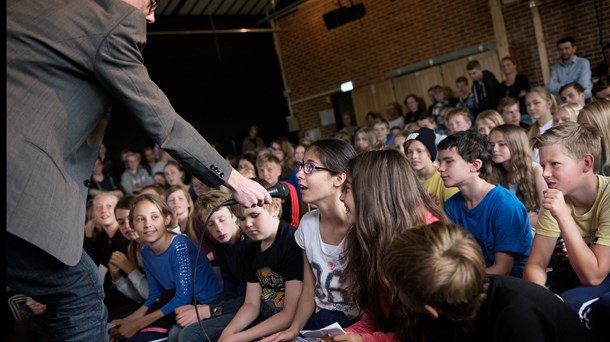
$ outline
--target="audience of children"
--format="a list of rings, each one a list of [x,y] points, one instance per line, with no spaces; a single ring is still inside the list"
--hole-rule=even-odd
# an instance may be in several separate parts
[[[556,316],[581,330],[585,326],[604,337],[610,297],[605,226],[589,222],[602,222],[604,202],[592,196],[607,197],[600,188],[608,182],[604,174],[610,130],[610,104],[600,99],[582,107],[566,103],[555,111],[554,98],[542,87],[533,87],[526,95],[527,110],[535,122],[527,137],[517,99],[503,98],[496,111],[479,112],[473,128],[467,108],[439,107],[439,116],[452,134],[448,137],[434,131],[437,126],[433,115],[421,110],[403,130],[390,131],[386,120],[377,118],[372,128],[358,128],[353,142],[336,137],[298,146],[290,158],[284,158],[284,144],[292,144],[284,137],[273,141],[271,151],[262,150],[257,158],[239,156],[240,172],[248,172],[267,188],[281,180],[282,165],[296,159],[290,173],[303,193],[301,202],[294,187],[289,200],[296,196],[297,220],[281,215],[291,211],[278,206],[282,199],[275,199],[273,204],[252,208],[220,206],[230,195],[201,183],[187,188],[179,164],[166,163],[165,181],[175,185],[164,193],[165,201],[155,195],[127,196],[119,202],[115,212],[118,229],[130,245],[123,251],[112,251],[108,266],[108,277],[127,300],[112,308],[111,320],[119,325],[109,330],[111,340],[141,341],[151,338],[167,338],[171,341],[271,341],[293,341],[302,329],[319,329],[337,321],[347,333],[330,338],[335,341],[391,340],[426,336],[437,339],[446,332],[468,340],[483,340],[495,329],[509,329],[510,324],[492,326],[498,317],[480,315],[491,307],[502,309],[497,294],[488,289],[512,290],[532,319],[541,318],[533,311],[539,305],[558,306]],[[477,247],[467,246],[483,262],[483,287],[470,286],[477,298],[467,316],[441,309],[443,297],[433,304],[413,301],[406,284],[389,265],[392,261],[387,247],[401,241],[401,232],[439,220],[439,232],[460,228],[462,236],[479,243]],[[138,253],[148,248],[148,258],[159,258],[166,253],[150,247],[163,240],[168,251],[177,237],[170,229],[189,236],[189,243],[198,254],[196,243],[218,270],[215,275],[207,259],[192,254],[190,264],[199,263],[195,272],[206,274],[202,283],[219,280],[225,287],[216,284],[196,291],[208,291],[206,299],[178,299],[174,265],[157,262],[153,275]],[[591,150],[582,157],[563,146],[577,146],[575,142],[566,142],[567,133],[552,143],[541,133],[553,124],[559,129],[567,121],[579,121],[571,124],[601,134],[600,151]],[[146,225],[139,237],[126,218],[144,200],[151,220],[169,218],[166,235],[155,237],[159,225]],[[523,298],[537,296],[538,288],[506,276],[521,277],[547,287],[567,301],[551,303],[543,297],[527,306]],[[536,324],[529,337],[556,336],[558,326]],[[91,222],[107,235],[102,221],[110,216],[94,213]],[[568,305],[580,314],[581,324],[564,314]],[[598,188],[588,187],[589,173],[599,178]],[[192,286],[192,280],[198,277],[191,266],[189,279],[179,286]],[[540,147],[542,166],[535,162],[533,154]],[[565,212],[571,213],[572,223],[565,225]],[[560,152],[548,150],[562,141]],[[148,291],[149,277],[156,277]],[[569,160],[578,167],[565,167]],[[161,204],[171,210],[168,216]],[[192,201],[200,198],[196,209]],[[210,222],[202,226],[211,212]]]
[[[174,234],[169,230],[173,215],[172,211],[161,196],[144,194],[135,198],[129,217],[131,224],[141,238],[144,245],[141,253],[149,288],[149,297],[140,308],[125,318],[112,320],[117,325],[109,330],[110,335],[114,340],[127,339],[127,341],[149,341],[167,336],[169,330],[176,320],[174,310],[179,307],[191,303],[194,297],[198,304],[211,304],[216,300],[222,289],[216,278],[215,274],[204,255],[199,253],[198,248],[188,237]]]

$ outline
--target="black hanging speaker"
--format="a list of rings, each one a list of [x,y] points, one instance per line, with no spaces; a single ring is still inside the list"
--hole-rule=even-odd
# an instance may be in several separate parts
[[[355,20],[362,18],[365,14],[365,8],[363,2],[349,7],[341,7],[337,9],[327,13],[323,15],[324,22],[328,30],[332,29]]]

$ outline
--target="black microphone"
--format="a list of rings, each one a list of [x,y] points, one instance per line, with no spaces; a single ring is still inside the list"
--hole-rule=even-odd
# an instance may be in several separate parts
[[[290,191],[287,185],[281,182],[279,182],[272,186],[267,189],[266,189],[272,198],[284,198],[288,196]],[[221,206],[227,206],[234,205],[238,203],[235,199],[230,199],[223,202]]]

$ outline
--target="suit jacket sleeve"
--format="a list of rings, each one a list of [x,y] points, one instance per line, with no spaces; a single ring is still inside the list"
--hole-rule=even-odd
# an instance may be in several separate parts
[[[146,30],[145,17],[139,11],[133,11],[127,15],[101,43],[94,61],[94,70],[95,76],[111,94],[114,99],[121,100],[133,115],[136,121],[142,126],[149,136],[196,177],[208,185],[216,187],[225,183],[233,169],[198,132],[195,128],[176,113],[165,94],[150,78],[143,62],[142,51],[146,42]]]

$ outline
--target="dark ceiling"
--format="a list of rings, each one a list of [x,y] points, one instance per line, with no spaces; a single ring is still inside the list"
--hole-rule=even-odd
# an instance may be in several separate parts
[[[272,17],[282,13],[295,7],[299,4],[305,2],[305,0],[161,0],[159,7],[156,11],[156,15],[160,16],[167,15],[187,15],[196,16],[200,15],[213,16],[249,16],[261,18]]]

